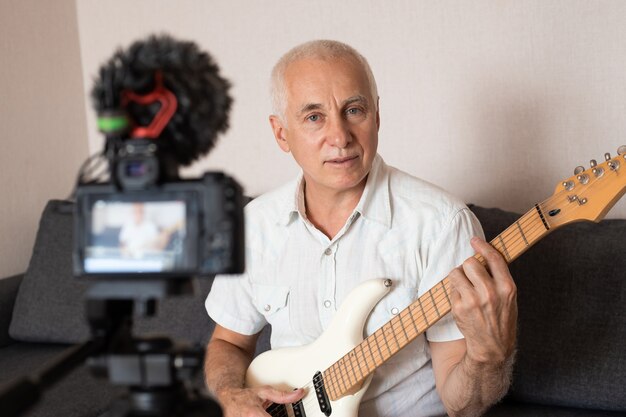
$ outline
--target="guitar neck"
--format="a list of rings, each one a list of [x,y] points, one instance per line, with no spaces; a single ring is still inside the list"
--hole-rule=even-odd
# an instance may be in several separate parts
[[[361,342],[361,343],[324,371],[324,379],[327,383],[328,393],[331,400],[336,400],[360,388],[366,378],[391,357],[437,322],[451,310],[450,293],[452,288],[449,278],[446,277],[380,328]],[[509,264],[551,231],[546,218],[540,206],[538,204],[490,242],[493,247],[499,251]],[[473,255],[481,264],[486,265],[485,260],[480,254]]]

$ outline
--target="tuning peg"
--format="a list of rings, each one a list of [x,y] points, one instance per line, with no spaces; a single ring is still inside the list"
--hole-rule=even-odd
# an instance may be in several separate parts
[[[597,161],[595,159],[591,159],[593,160],[590,160],[590,167],[593,168],[597,166]]]
[[[605,153],[604,156],[606,161],[610,160],[611,158],[610,153]]]
[[[582,166],[577,166],[574,171],[574,175],[577,175],[583,172],[586,169]]]
[[[626,145],[623,145],[618,148],[617,153],[620,155],[626,155]]]

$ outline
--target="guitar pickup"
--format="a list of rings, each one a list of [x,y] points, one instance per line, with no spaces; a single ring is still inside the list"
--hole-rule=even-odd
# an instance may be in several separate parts
[[[325,387],[323,378],[322,373],[318,371],[314,376],[313,380],[317,398],[321,412],[326,416],[330,416],[332,410],[330,402]]]
[[[306,415],[302,401],[303,400],[298,400],[298,401],[292,404],[292,406],[294,417],[306,417]]]

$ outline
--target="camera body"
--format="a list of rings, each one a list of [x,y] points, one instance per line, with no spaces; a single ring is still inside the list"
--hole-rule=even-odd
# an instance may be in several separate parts
[[[242,188],[234,179],[220,172],[208,172],[198,179],[159,181],[161,164],[153,152],[157,149],[150,141],[128,140],[125,145],[115,151],[118,155],[111,169],[114,181],[97,184],[79,184],[76,190],[75,232],[73,265],[75,276],[94,278],[186,277],[241,273],[244,269],[244,236]]]

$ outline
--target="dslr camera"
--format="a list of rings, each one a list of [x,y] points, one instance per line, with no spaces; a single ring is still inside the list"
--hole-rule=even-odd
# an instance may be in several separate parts
[[[130,275],[160,277],[203,276],[221,273],[242,273],[244,264],[242,198],[241,187],[230,177],[222,173],[206,173],[199,179],[158,182],[160,162],[154,144],[133,140],[123,145],[115,154],[115,180],[105,184],[79,185],[76,190],[74,272],[76,276],[111,278]]]
[[[152,278],[203,276],[221,273],[242,273],[244,268],[243,204],[242,189],[234,179],[220,172],[209,172],[196,179],[180,179],[178,169],[213,148],[217,133],[227,128],[227,115],[232,101],[227,93],[229,85],[219,74],[209,55],[198,50],[194,44],[178,42],[168,37],[154,37],[145,42],[137,42],[127,51],[119,51],[101,70],[91,95],[98,113],[98,128],[105,134],[106,142],[103,154],[108,162],[109,180],[103,182],[85,167],[81,171],[75,193],[76,202],[75,221],[74,274],[81,277],[110,279],[115,277]]]

